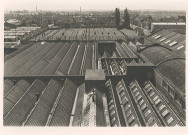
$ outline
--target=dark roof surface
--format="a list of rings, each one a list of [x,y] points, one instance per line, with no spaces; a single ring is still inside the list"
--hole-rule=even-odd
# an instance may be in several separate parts
[[[33,81],[29,81],[24,79],[19,80],[14,87],[11,88],[10,86],[13,86],[12,81],[7,79],[6,81],[5,79],[5,86],[9,86],[10,90],[8,91],[4,91],[4,125],[8,125],[21,126],[21,125],[28,126],[43,126],[47,125],[52,126],[59,125],[64,126],[68,126],[71,113],[73,106],[76,93],[77,89],[79,86],[72,81],[68,79],[64,81],[51,79],[47,81],[42,81],[37,79]],[[79,94],[84,94],[82,89],[80,89]],[[49,112],[53,113],[53,117],[51,117]],[[38,102],[37,99],[37,93],[39,96]],[[81,102],[77,102],[77,104],[82,104]],[[82,99],[82,96],[77,97]],[[78,106],[76,109],[79,110]],[[63,109],[66,108],[66,111]]]
[[[93,41],[93,40],[97,41],[106,40],[104,41],[120,40],[124,40],[128,37],[124,36],[127,34],[130,37],[135,36],[135,32],[130,30],[124,32],[125,34],[125,35],[120,31],[115,28],[69,28],[71,29],[66,29],[52,30],[48,30],[33,38],[30,40],[35,41],[35,40],[39,41],[48,40],[46,41],[53,40],[72,40],[85,41],[89,41],[89,40]]]
[[[156,43],[169,48],[179,56],[181,57],[185,57],[185,35],[170,31],[171,30],[168,30],[162,29],[158,31],[153,33],[146,38],[145,37],[144,44],[147,45],[151,45]]]
[[[165,62],[158,66],[157,67],[156,69],[160,71],[160,73],[161,73],[173,83],[178,89],[180,93],[184,95],[185,93],[185,60],[180,59],[176,60],[178,59],[172,59],[174,60],[170,60]]]
[[[147,60],[148,60],[156,66],[157,66],[156,68],[161,74],[165,76],[166,79],[173,83],[175,87],[183,93],[185,94],[185,60],[174,55],[174,52],[171,51],[163,47],[159,46],[151,46],[141,51],[141,55],[144,55]]]
[[[163,61],[171,58],[175,58],[176,57],[172,54],[174,53],[169,50],[160,46],[151,46],[149,47],[148,47],[145,49],[141,51],[141,54],[145,56],[150,62],[156,65]]]
[[[59,43],[55,42],[49,43],[37,42],[39,43],[35,43],[25,50],[24,50],[17,55],[6,61],[4,65],[4,70],[5,76],[18,76],[39,75],[64,75],[68,74],[73,75],[82,75],[85,71],[86,68],[91,68],[93,49],[92,45],[89,43],[82,44],[74,42],[75,43],[69,43],[67,42],[63,43]],[[81,65],[84,60],[85,65]],[[87,56],[86,59],[83,57]]]
[[[154,106],[148,101],[147,94],[143,94],[143,86],[139,80],[132,80],[136,77],[130,78],[125,76],[131,67],[145,68],[147,65],[152,71],[155,64],[155,69],[167,78],[169,82],[172,82],[179,91],[184,94],[185,80],[185,61],[180,59],[172,59],[174,58],[180,58],[175,55],[175,52],[170,50],[180,44],[185,45],[184,39],[184,35],[178,34],[164,30],[158,32],[170,40],[176,40],[179,44],[172,45],[170,49],[165,45],[165,41],[161,41],[161,45],[153,45],[155,40],[160,41],[161,36],[157,39],[150,38],[150,36],[146,39],[152,44],[141,51],[141,55],[149,60],[142,61],[138,59],[137,50],[133,44],[127,45],[127,42],[115,42],[116,47],[110,48],[104,47],[101,54],[97,54],[97,42],[92,40],[103,41],[110,44],[112,40],[126,39],[136,35],[131,35],[133,31],[127,30],[123,33],[114,28],[88,28],[76,29],[48,30],[40,34],[35,38],[44,42],[32,42],[24,47],[19,49],[5,58],[4,69],[4,104],[3,121],[5,126],[69,126],[73,125],[80,126],[88,126],[94,124],[94,117],[98,125],[104,118],[110,126],[150,126],[161,125],[158,117],[161,118],[154,109]],[[168,110],[172,115],[173,121],[170,122],[173,126],[181,122],[178,117],[175,117],[174,112],[168,108],[169,104],[165,104]],[[98,80],[97,84],[93,81],[84,82],[87,80]],[[49,40],[52,42],[45,42],[42,40]],[[148,79],[141,76],[144,81]],[[93,88],[91,89],[88,87],[90,84]],[[92,91],[89,95],[86,91]],[[58,41],[63,39],[63,43]],[[141,114],[143,118],[138,118]],[[109,81],[105,80],[110,77]],[[166,121],[169,123],[170,118]],[[152,115],[148,114],[152,111]],[[132,93],[136,90],[137,92]]]
[[[132,39],[133,38],[137,38],[139,36],[137,36],[135,31],[127,29],[121,29],[123,30],[119,30],[126,35],[127,37],[128,35],[128,38]]]

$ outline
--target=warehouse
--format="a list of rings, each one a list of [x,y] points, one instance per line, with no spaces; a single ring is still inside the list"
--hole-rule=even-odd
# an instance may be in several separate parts
[[[185,59],[174,54],[171,49],[157,44],[146,45],[141,47],[127,42],[127,38],[120,31],[116,31],[112,29],[96,29],[74,29],[48,30],[33,38],[39,41],[30,41],[23,47],[5,57],[4,70],[4,91],[3,95],[4,99],[3,122],[5,126],[96,126],[119,127],[124,126],[128,127],[135,126],[185,126]],[[113,39],[108,41],[108,36],[112,35]],[[64,40],[57,40],[56,36]],[[171,73],[176,71],[176,75]],[[54,39],[52,40],[44,40],[46,39]]]

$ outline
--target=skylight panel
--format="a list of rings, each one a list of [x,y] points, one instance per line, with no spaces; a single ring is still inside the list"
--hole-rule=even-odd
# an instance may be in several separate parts
[[[151,37],[153,38],[157,36],[157,35],[156,34]]]
[[[178,50],[182,49],[184,46],[182,46],[184,45],[180,46],[176,49]]]
[[[165,108],[165,105],[161,105],[159,108],[159,110],[163,110],[161,109]]]
[[[160,38],[160,42],[164,41],[166,38],[162,38],[161,40]]]
[[[161,37],[161,35],[159,35],[154,38],[155,39],[157,39]]]
[[[178,42],[177,41],[173,41],[173,42],[169,44],[169,46],[173,46],[177,44]]]
[[[169,43],[171,40],[169,40],[165,42],[165,44]]]
[[[167,121],[168,125],[169,124],[173,121],[173,118],[171,116]]]
[[[162,114],[163,118],[164,117],[170,112],[167,110],[165,110]]]

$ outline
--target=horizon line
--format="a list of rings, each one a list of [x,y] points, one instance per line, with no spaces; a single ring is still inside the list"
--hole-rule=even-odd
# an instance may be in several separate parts
[[[182,11],[186,12],[186,9],[129,9],[128,7],[128,10],[133,11]],[[75,9],[64,9],[66,10],[60,9],[38,9],[38,11],[70,11],[74,12],[77,11],[81,11],[79,9],[73,10]],[[116,9],[103,9],[105,10],[101,9],[85,9],[87,10],[82,9],[82,11],[113,11]],[[16,9],[18,10],[12,9],[14,10],[10,9],[7,8],[3,10],[5,11],[9,10],[7,11],[21,11],[25,10],[30,11],[37,11],[35,9],[31,10],[32,9],[18,9],[20,10]],[[121,10],[119,7],[120,11],[123,11],[124,9]]]

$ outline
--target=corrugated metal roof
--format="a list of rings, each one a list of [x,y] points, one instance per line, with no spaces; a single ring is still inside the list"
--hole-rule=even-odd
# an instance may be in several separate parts
[[[10,59],[5,62],[4,70],[5,76],[15,76],[36,75],[40,74],[47,75],[55,75],[53,74],[60,75],[70,74],[75,75],[80,75],[84,73],[80,71],[82,70],[85,71],[85,67],[89,66],[93,63],[87,60],[92,61],[92,59],[93,51],[91,51],[87,54],[89,47],[88,49],[88,44],[85,45],[73,42],[75,43],[72,44],[67,42],[65,43],[48,43],[40,44],[42,43],[37,43]],[[84,63],[86,62],[86,66],[82,65],[82,63]],[[85,57],[86,53],[87,55],[86,59]],[[75,53],[78,52],[77,56]],[[83,59],[85,62],[82,62]],[[84,66],[84,68],[81,67]],[[74,72],[72,71],[75,70]]]
[[[130,105],[126,107],[125,104],[126,99],[122,90],[126,90],[127,87],[135,85],[134,82],[136,82],[136,88],[142,89],[142,85],[139,85],[136,80],[131,83],[122,81],[123,84],[116,87],[111,87],[117,85],[118,80],[111,81],[113,84],[106,86],[111,89],[106,93],[104,93],[104,88],[97,93],[93,87],[98,83],[97,81],[92,84],[92,90],[96,92],[96,96],[100,95],[102,99],[92,97],[94,93],[86,93],[85,90],[89,91],[90,84],[89,82],[85,83],[82,79],[84,77],[86,69],[92,69],[95,71],[94,61],[98,55],[95,49],[97,48],[95,42],[38,42],[36,43],[30,43],[29,47],[22,49],[10,58],[5,61],[4,66],[5,81],[4,82],[4,126],[12,126],[64,126],[77,125],[81,126],[82,122],[89,122],[82,125],[89,125],[90,119],[93,120],[96,113],[90,110],[90,107],[96,109],[96,111],[102,110],[100,113],[100,118],[104,118],[103,114],[105,111],[109,114],[110,126],[118,126],[115,124],[119,123],[119,126],[123,126],[122,121],[126,120],[130,123],[135,122],[135,117],[131,116],[130,119],[123,117],[131,114],[127,110],[129,109],[132,102],[136,103],[138,101],[133,98],[128,101]],[[160,46],[149,46],[140,52],[141,54],[147,58],[152,64],[157,65],[156,69],[173,83],[180,89],[180,92],[184,92],[185,80],[185,61],[181,60],[169,60],[171,58],[176,58],[173,52],[167,48]],[[124,43],[117,43],[116,46],[121,53],[129,62],[141,65],[145,63],[131,59],[137,55],[132,50],[138,49],[132,44],[128,45]],[[116,71],[123,71],[126,65],[125,58],[120,61],[110,58],[107,64],[107,59],[104,58],[106,65],[101,65],[108,67],[109,65],[113,72]],[[75,36],[79,29],[70,29],[67,33],[73,40],[76,37],[71,37],[72,33]],[[83,120],[81,116],[84,111],[88,115],[84,118],[88,120]],[[52,35],[58,31],[49,31],[48,35]],[[95,86],[103,88],[105,81],[100,83],[103,86]],[[95,30],[100,34],[101,34],[100,28]],[[147,98],[143,99],[150,105]],[[141,125],[147,125],[147,123],[141,122]],[[106,104],[107,109],[102,108]],[[114,112],[118,115],[114,118]],[[123,114],[116,112],[120,110]],[[156,115],[156,120],[158,121],[158,115]],[[129,91],[134,89],[129,87]],[[133,106],[138,110],[138,106]],[[70,80],[71,77],[76,80]],[[128,95],[132,93],[127,91]],[[144,113],[140,111],[138,114]],[[77,77],[73,76],[71,75],[77,75]],[[176,38],[180,38],[178,35]],[[100,63],[100,60],[96,62]],[[166,60],[170,61],[162,62]],[[119,104],[120,100],[122,104]],[[177,120],[179,122],[178,117]]]
[[[7,92],[5,93],[4,98],[5,99],[4,106],[5,106],[4,111],[4,125],[9,125],[19,126],[23,125],[26,126],[30,125],[35,126],[44,126],[47,124],[49,125],[68,126],[71,113],[77,89],[79,86],[72,81],[68,79],[67,78],[64,82],[60,80],[56,80],[52,79],[46,82],[47,81],[42,81],[37,79],[33,81],[23,80],[23,79],[19,81],[18,81],[14,87]],[[6,80],[6,82],[11,82],[11,80]],[[39,97],[37,101],[37,93]],[[52,112],[53,113],[55,114],[51,117]],[[66,112],[65,110],[64,108],[66,108]],[[80,98],[82,97],[77,97]]]

